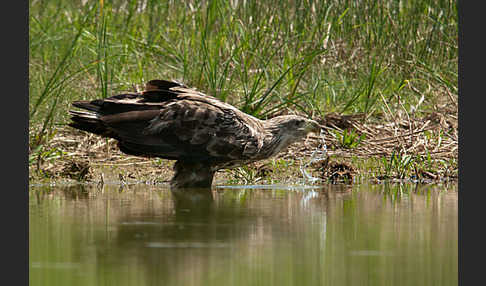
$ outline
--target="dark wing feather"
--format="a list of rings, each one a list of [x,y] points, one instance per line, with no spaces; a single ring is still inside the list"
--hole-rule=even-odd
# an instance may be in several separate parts
[[[210,163],[216,163],[249,159],[260,149],[263,141],[259,132],[258,120],[243,113],[231,106],[179,84],[165,81],[152,81],[147,84],[148,90],[140,94],[121,94],[102,100],[73,102],[74,106],[88,110],[93,113],[87,113],[72,111],[73,127],[117,139],[121,150],[126,153],[139,156],[151,156],[188,161],[206,161]]]
[[[222,162],[234,160],[244,160],[249,158],[251,148],[257,150],[260,142],[259,138],[252,133],[249,126],[230,109],[226,109],[203,102],[195,101],[188,99],[184,99],[170,103],[161,111],[159,116],[151,120],[149,125],[144,130],[144,134],[148,137],[154,137],[158,138],[168,145],[177,147],[177,158],[186,161],[199,161],[206,160],[210,162]],[[155,144],[155,146],[160,146],[160,144]]]

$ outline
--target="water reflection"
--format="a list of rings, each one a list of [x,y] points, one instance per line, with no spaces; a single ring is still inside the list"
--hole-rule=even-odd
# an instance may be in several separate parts
[[[381,185],[361,187],[329,186],[309,190],[237,188],[217,188],[210,191],[194,191],[190,193],[171,193],[167,188],[148,186],[128,186],[120,190],[118,186],[106,186],[101,189],[81,186],[30,188],[30,285],[221,285],[446,285],[457,284],[457,193],[454,186],[436,187],[408,185]]]

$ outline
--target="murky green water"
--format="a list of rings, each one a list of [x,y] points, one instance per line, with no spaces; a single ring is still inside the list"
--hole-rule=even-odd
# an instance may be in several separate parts
[[[458,285],[458,195],[456,185],[445,186],[385,185],[343,187],[333,186],[302,190],[280,187],[263,189],[247,188],[217,188],[210,194],[192,194],[186,198],[175,196],[167,188],[142,185],[125,187],[105,186],[101,189],[94,187],[31,187],[29,201],[29,273],[30,285]]]

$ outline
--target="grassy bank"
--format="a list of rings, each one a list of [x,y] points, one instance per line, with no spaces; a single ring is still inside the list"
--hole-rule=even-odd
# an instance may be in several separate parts
[[[260,118],[295,112],[329,123],[329,140],[337,142],[334,149],[336,158],[363,158],[376,161],[378,168],[393,170],[396,159],[426,160],[432,169],[457,168],[457,48],[458,44],[457,5],[456,1],[279,1],[124,1],[31,1],[29,9],[29,88],[30,140],[29,161],[31,178],[49,176],[48,166],[59,166],[74,159],[76,153],[67,147],[70,141],[59,143],[64,138],[78,142],[93,140],[108,151],[112,143],[75,132],[69,136],[64,133],[70,101],[110,96],[119,92],[139,90],[150,79],[177,79],[230,103],[244,111]],[[360,115],[349,125],[334,124],[329,114],[334,114],[341,122],[344,115]],[[104,152],[106,157],[121,156],[116,150]],[[379,141],[393,136],[397,140]],[[392,178],[400,173],[388,171]],[[445,144],[448,152],[441,152]]]

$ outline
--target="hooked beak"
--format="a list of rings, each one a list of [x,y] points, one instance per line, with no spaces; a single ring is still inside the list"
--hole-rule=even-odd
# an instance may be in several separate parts
[[[324,129],[324,126],[321,125],[317,122],[313,120],[308,120],[307,125],[306,131],[309,133],[311,132],[317,134],[315,135],[319,135],[320,134],[322,129]]]

